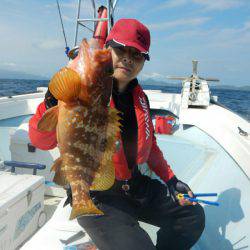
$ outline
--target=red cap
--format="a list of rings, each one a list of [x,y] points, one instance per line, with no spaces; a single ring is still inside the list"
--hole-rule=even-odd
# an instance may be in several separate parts
[[[110,45],[111,47],[124,46],[130,46],[135,48],[145,55],[146,59],[149,60],[149,54],[148,56],[150,44],[150,33],[147,27],[137,20],[135,19],[128,19],[122,18],[124,19],[119,19],[114,25],[111,30],[107,38],[105,43],[106,45]]]

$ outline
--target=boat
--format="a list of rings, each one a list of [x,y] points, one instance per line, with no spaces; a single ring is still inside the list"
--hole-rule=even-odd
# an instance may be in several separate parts
[[[192,249],[250,249],[250,207],[249,203],[250,183],[250,123],[243,117],[219,103],[218,97],[212,95],[209,86],[209,81],[217,81],[217,79],[199,77],[197,70],[198,62],[194,60],[192,76],[186,77],[170,77],[174,79],[181,81],[182,87],[181,93],[166,93],[153,89],[145,91],[149,98],[153,123],[157,126],[157,117],[171,117],[173,122],[171,133],[156,133],[157,142],[165,157],[177,176],[191,187],[194,192],[205,193],[219,193],[215,200],[220,206],[212,206],[203,204],[206,216],[206,227],[201,237]],[[53,184],[53,175],[50,171],[52,163],[59,155],[58,149],[43,151],[33,146],[30,142],[28,134],[28,121],[44,98],[46,88],[39,87],[35,93],[4,97],[0,98],[0,189],[0,250],[19,249],[25,250],[36,249],[97,249],[88,234],[78,224],[76,220],[69,221],[70,206],[63,207],[66,195],[64,189]],[[99,12],[98,18],[94,15],[91,21],[107,21],[108,31],[112,26],[116,1],[107,0],[107,17],[103,17]],[[90,19],[80,19],[81,0],[79,0],[77,14],[75,47],[67,53],[73,57],[77,50],[77,38],[78,26],[84,26]],[[156,233],[158,228],[140,221],[141,226],[147,231],[154,243],[156,243]],[[143,164],[139,166],[141,172],[154,178],[159,179],[154,173],[150,172],[147,165]],[[13,197],[11,201],[5,198],[9,191]],[[21,211],[20,213],[11,213],[13,207]],[[96,14],[96,8],[93,0],[92,5]],[[38,186],[40,195],[36,195]]]

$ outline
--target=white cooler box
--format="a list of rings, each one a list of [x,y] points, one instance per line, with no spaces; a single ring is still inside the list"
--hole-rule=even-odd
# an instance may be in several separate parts
[[[34,152],[30,151],[28,145],[30,144],[30,140],[28,134],[28,123],[26,122],[21,124],[10,136],[10,144],[11,160],[15,161],[35,163],[38,163],[46,165],[46,169],[44,170],[38,170],[37,174],[40,175],[44,176],[47,181],[51,181],[53,176],[53,175],[50,171],[53,161],[59,157],[59,152],[58,148],[51,150],[45,151],[47,150],[41,150],[37,148],[33,149],[35,150]],[[32,174],[32,170],[26,169],[16,169],[16,173],[25,173]]]
[[[15,249],[31,236],[36,230],[44,224],[46,220],[46,216],[44,212],[44,192],[45,186],[44,181],[44,177],[29,175],[17,175],[1,171],[0,174],[0,250],[10,250]]]
[[[57,147],[52,150],[41,150],[35,147],[33,153],[31,148],[29,148],[30,140],[28,134],[28,120],[19,126],[10,136],[10,144],[11,160],[14,161],[24,162],[31,163],[37,163],[46,165],[46,169],[37,171],[37,175],[45,176],[45,180],[51,182],[53,179],[54,173],[50,171],[52,165],[55,159],[59,158],[59,151]],[[46,195],[49,195],[63,197],[65,196],[65,192],[62,187],[56,186],[51,186],[53,187],[48,186],[45,191]],[[24,169],[16,168],[16,174],[32,174],[33,170],[31,169]]]

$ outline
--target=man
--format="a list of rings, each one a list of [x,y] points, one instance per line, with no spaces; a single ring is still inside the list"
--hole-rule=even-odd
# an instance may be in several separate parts
[[[87,232],[100,250],[148,250],[187,249],[191,248],[199,238],[204,228],[205,222],[204,211],[199,204],[193,204],[184,200],[180,204],[175,195],[179,193],[187,193],[192,196],[192,192],[186,184],[177,179],[167,162],[157,144],[149,111],[149,104],[148,99],[139,84],[136,78],[144,66],[145,60],[149,60],[150,34],[146,26],[135,19],[120,19],[115,23],[106,40],[105,46],[111,50],[114,70],[114,85],[112,93],[112,99],[110,105],[121,111],[122,126],[119,138],[118,149],[113,158],[116,178],[115,184],[108,191],[92,191],[90,195],[97,206],[104,212],[104,216],[84,216],[78,218],[78,222]],[[36,114],[30,119],[30,138],[32,143],[40,148],[49,150],[57,145],[55,133],[43,133],[37,130],[37,123],[46,109],[56,105],[57,100],[47,91],[44,103],[40,104]],[[147,234],[139,225],[138,220],[160,227],[157,233],[157,243],[156,248]],[[138,164],[147,163],[150,169],[160,177],[166,185],[157,180],[153,180],[139,172]],[[70,203],[70,191],[68,199]]]

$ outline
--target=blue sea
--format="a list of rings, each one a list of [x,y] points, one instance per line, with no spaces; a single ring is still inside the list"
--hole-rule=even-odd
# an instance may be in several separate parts
[[[241,116],[250,121],[250,91],[245,91],[234,89],[215,89],[211,88],[212,95],[218,96],[218,101],[222,104]],[[37,87],[48,87],[48,80],[32,80],[4,79],[0,79],[0,96],[9,96],[22,94],[36,92]],[[164,92],[177,93],[181,93],[181,87],[169,86],[151,86],[142,84],[144,89],[152,89],[152,88],[160,90]]]

